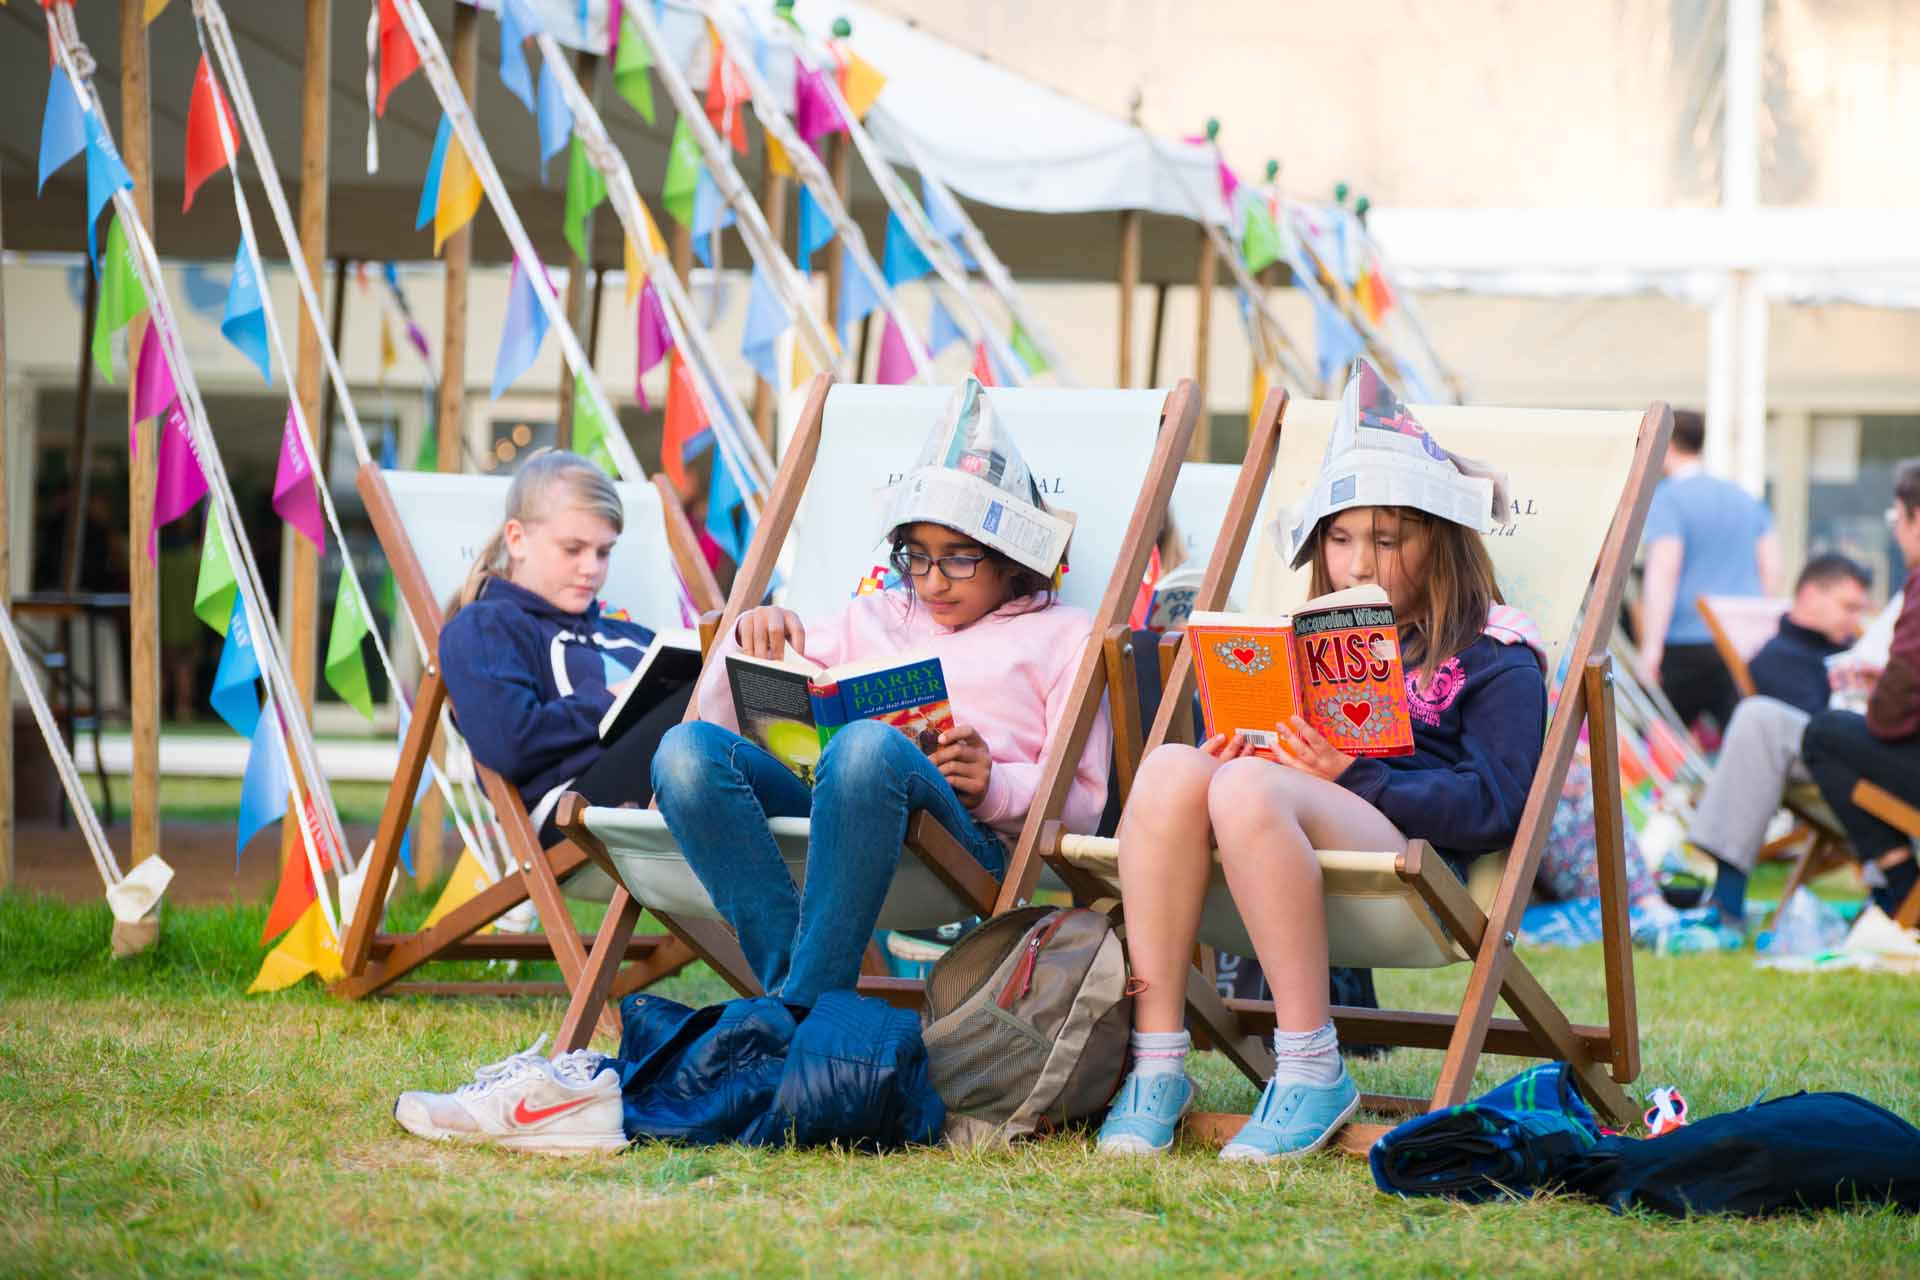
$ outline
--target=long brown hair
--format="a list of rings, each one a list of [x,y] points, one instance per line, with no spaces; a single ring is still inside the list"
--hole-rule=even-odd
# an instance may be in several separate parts
[[[564,509],[582,509],[607,520],[619,534],[624,528],[624,506],[615,485],[599,467],[577,453],[544,447],[530,455],[514,476],[507,493],[503,521],[481,549],[462,587],[445,609],[447,620],[478,597],[489,578],[507,576],[510,567],[505,544],[505,526],[509,520],[531,525]]]
[[[1377,531],[1383,518],[1394,521],[1396,543],[1403,541],[1409,525],[1419,525],[1427,534],[1426,559],[1422,567],[1419,602],[1412,617],[1399,617],[1403,666],[1408,671],[1420,670],[1423,679],[1431,677],[1443,662],[1468,647],[1485,632],[1491,606],[1504,603],[1485,544],[1478,532],[1409,507],[1374,507],[1374,527]],[[1334,516],[1323,517],[1311,536],[1311,595],[1318,596],[1334,590],[1326,563],[1324,536]]]

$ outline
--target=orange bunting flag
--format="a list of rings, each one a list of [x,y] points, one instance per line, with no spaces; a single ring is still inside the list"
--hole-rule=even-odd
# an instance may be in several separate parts
[[[859,56],[848,51],[845,55],[839,77],[843,94],[851,111],[856,119],[865,119],[887,82],[885,76]]]
[[[239,150],[239,140],[231,124],[231,115],[223,95],[213,75],[209,61],[203,53],[196,71],[190,101],[186,128],[185,193],[183,212],[190,210],[197,191],[206,180],[227,166],[227,143],[237,157]]]
[[[1373,322],[1377,324],[1395,304],[1394,297],[1384,277],[1376,267],[1370,267],[1361,277],[1357,288]]]
[[[311,870],[302,848],[284,861],[278,886],[261,938],[262,946],[291,927],[316,900],[317,893]]]
[[[482,185],[456,135],[449,138],[441,174],[434,217],[434,253],[438,257],[446,240],[468,224],[476,215],[484,196]]]
[[[984,341],[975,343],[973,360],[971,370],[975,377],[985,386],[998,386],[993,376],[991,364]]]
[[[379,39],[379,79],[376,114],[383,118],[390,93],[418,69],[420,62],[418,53],[394,6],[394,0],[380,0]]]
[[[717,133],[728,140],[735,152],[743,154],[748,150],[744,114],[741,107],[748,95],[743,79],[728,54],[717,31],[710,21],[708,27],[711,55],[705,101],[706,114]]]
[[[692,485],[685,466],[687,449],[709,428],[709,419],[691,384],[685,364],[676,352],[670,357],[670,370],[662,440],[662,468],[681,494],[691,493]]]

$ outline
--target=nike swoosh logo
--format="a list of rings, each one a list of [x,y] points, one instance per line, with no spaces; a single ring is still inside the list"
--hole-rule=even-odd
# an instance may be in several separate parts
[[[591,1098],[582,1098],[539,1109],[529,1109],[524,1099],[518,1102],[512,1114],[513,1122],[522,1125],[530,1125],[595,1101]]]

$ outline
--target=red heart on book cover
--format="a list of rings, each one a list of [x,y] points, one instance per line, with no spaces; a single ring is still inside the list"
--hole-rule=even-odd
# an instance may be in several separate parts
[[[1340,708],[1345,717],[1357,728],[1364,726],[1371,716],[1371,704],[1367,702],[1343,702]]]
[[[1256,655],[1256,650],[1251,647],[1241,648],[1237,647],[1232,650],[1233,657],[1243,665],[1250,665]]]

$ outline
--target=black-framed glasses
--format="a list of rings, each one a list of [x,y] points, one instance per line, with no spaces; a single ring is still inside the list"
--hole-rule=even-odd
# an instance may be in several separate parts
[[[903,575],[917,578],[926,577],[937,563],[944,578],[950,581],[970,580],[976,574],[978,566],[988,557],[978,554],[962,554],[934,557],[919,551],[898,548],[892,553],[891,562],[894,569]]]

